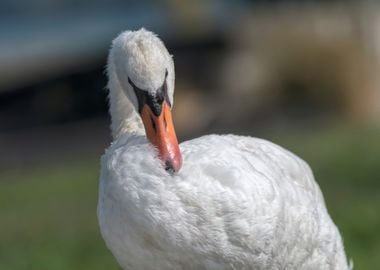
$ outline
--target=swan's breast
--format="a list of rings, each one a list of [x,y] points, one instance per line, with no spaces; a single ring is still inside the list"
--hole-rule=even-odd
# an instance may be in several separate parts
[[[128,142],[114,144],[103,157],[98,213],[103,236],[107,244],[122,265],[127,265],[133,261],[138,269],[150,269],[148,264],[157,261],[157,269],[181,269],[181,265],[186,265],[186,269],[230,269],[231,264],[240,269],[249,269],[247,265],[259,265],[263,267],[272,267],[281,262],[280,269],[291,262],[293,269],[303,264],[310,253],[304,251],[316,249],[320,240],[332,248],[341,244],[339,236],[325,209],[323,199],[308,166],[294,155],[271,143],[257,139],[233,136],[217,136],[213,135],[186,142],[180,145],[183,156],[183,166],[179,173],[171,176],[161,167],[153,149],[146,143],[135,144]],[[328,259],[320,257],[319,261]]]

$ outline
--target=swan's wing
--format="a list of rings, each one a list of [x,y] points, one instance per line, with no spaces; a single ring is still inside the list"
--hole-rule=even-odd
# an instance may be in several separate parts
[[[275,144],[268,141],[251,137],[230,135],[219,136],[217,135],[207,135],[180,145],[184,148],[184,155],[189,157],[187,161],[191,163],[195,160],[191,167],[195,167],[200,163],[204,162],[204,169],[208,170],[215,163],[219,163],[219,166],[215,166],[215,173],[221,175],[225,174],[230,175],[232,172],[232,178],[245,178],[248,180],[256,175],[262,175],[263,177],[279,183],[283,182],[298,188],[299,187],[318,196],[321,196],[319,187],[315,181],[311,170],[307,163],[297,156],[289,151]],[[240,172],[234,175],[233,171]]]
[[[246,152],[248,156],[256,158],[258,157],[263,160],[270,170],[278,172],[282,175],[281,179],[291,181],[296,185],[303,188],[308,191],[315,193],[315,192],[320,193],[319,187],[314,178],[312,171],[307,163],[296,155],[280,146],[268,141],[260,139],[248,137],[241,137],[237,140],[239,143],[239,147],[242,152]]]

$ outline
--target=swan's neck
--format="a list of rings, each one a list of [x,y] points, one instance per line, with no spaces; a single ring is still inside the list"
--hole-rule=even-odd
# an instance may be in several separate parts
[[[140,117],[135,110],[133,105],[126,96],[123,91],[122,86],[118,78],[114,69],[110,68],[108,76],[109,76],[109,81],[108,85],[109,91],[109,97],[111,120],[112,137],[115,139],[119,138],[121,135],[134,133],[140,134],[144,134],[144,128]]]

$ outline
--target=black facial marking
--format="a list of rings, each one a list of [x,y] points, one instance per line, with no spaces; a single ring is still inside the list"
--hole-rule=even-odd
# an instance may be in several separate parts
[[[140,114],[141,112],[143,107],[146,102],[146,96],[147,92],[137,87],[128,76],[128,81],[129,83],[132,87],[133,88],[137,98],[138,102],[138,110]]]
[[[154,96],[149,93],[149,92],[139,88],[135,85],[129,77],[128,76],[128,81],[134,90],[135,93],[138,101],[138,110],[140,114],[141,114],[143,107],[145,104],[149,106],[154,114],[154,115],[158,116],[161,114],[163,101],[166,100],[166,101],[169,105],[171,108],[171,104],[168,96],[167,89],[167,78],[168,72],[166,69],[165,75],[165,79],[161,87],[156,91],[156,95]]]
[[[161,92],[161,94],[164,100],[166,100],[170,107],[172,106],[168,96],[167,85],[167,78],[166,80],[167,74],[167,70],[166,73],[165,79],[163,84],[158,92]]]

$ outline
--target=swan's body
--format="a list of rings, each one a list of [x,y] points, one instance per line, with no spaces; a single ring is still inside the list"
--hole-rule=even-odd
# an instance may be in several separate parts
[[[211,135],[182,143],[180,147],[183,157],[183,167],[174,175],[165,170],[161,163],[162,156],[145,137],[142,125],[132,107],[133,102],[122,96],[124,84],[120,75],[111,50],[109,61],[111,112],[122,111],[112,99],[112,95],[124,98],[122,105],[126,106],[124,118],[119,115],[114,119],[127,119],[112,123],[115,140],[102,158],[98,214],[101,231],[106,243],[123,269],[140,270],[208,269],[212,270],[236,269],[341,270],[349,269],[340,235],[327,212],[322,195],[307,164],[293,154],[270,142],[249,137]],[[144,30],[128,32],[115,41],[113,51],[119,46],[126,50],[125,42],[144,42],[146,36],[156,41],[156,37]],[[172,103],[172,89],[168,89],[169,98]]]

